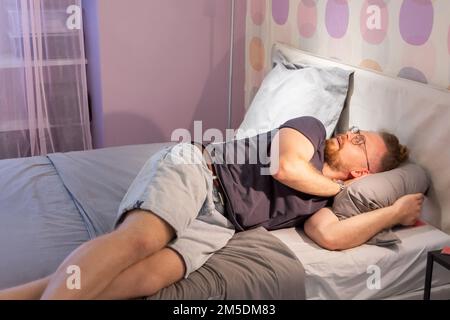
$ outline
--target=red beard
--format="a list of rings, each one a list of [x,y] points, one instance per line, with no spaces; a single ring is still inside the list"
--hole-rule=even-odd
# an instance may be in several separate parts
[[[326,140],[325,151],[324,158],[325,156],[325,161],[329,166],[332,170],[339,171],[344,171],[345,169],[341,162],[339,158],[339,149],[338,145],[334,139],[328,139],[330,140]]]

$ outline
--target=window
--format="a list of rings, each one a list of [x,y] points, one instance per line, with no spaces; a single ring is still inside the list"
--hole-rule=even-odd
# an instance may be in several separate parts
[[[86,60],[84,50],[83,33],[81,21],[81,0],[0,0],[0,159],[29,156],[44,155],[48,153],[92,149],[87,95],[86,74]]]

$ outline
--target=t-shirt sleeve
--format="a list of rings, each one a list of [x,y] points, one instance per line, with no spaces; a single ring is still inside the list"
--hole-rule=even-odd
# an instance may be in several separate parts
[[[290,120],[285,123],[281,125],[279,129],[285,128],[289,128],[297,130],[310,140],[316,151],[326,139],[326,130],[322,122],[317,119],[313,117],[299,117]]]

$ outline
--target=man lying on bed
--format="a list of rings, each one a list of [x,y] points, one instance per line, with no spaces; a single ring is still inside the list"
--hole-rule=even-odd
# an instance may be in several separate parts
[[[261,174],[262,164],[248,164],[216,163],[211,167],[198,147],[191,144],[180,144],[164,149],[149,159],[129,189],[120,206],[115,231],[86,243],[73,252],[52,276],[0,293],[0,298],[11,299],[122,299],[149,296],[187,276],[202,266],[213,253],[225,246],[235,232],[262,225],[270,230],[295,226],[304,223],[305,232],[321,246],[330,250],[341,250],[361,245],[380,231],[396,225],[413,225],[420,214],[423,194],[409,195],[400,199],[392,206],[340,221],[327,206],[328,201],[343,189],[343,181],[350,183],[352,179],[396,168],[407,156],[407,149],[399,143],[397,138],[387,133],[361,132],[357,128],[327,141],[325,129],[321,122],[311,117],[303,117],[288,121],[270,136],[270,175]],[[81,289],[69,290],[66,285],[68,266],[79,266],[81,273]],[[218,195],[225,198],[226,213],[218,199]],[[213,173],[220,177],[216,181]]]

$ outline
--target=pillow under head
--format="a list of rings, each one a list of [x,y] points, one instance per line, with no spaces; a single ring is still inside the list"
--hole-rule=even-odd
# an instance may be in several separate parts
[[[374,174],[355,181],[335,197],[332,210],[340,220],[346,219],[353,216],[393,205],[397,199],[408,194],[422,193],[426,193],[430,185],[430,181],[426,172],[421,166],[411,163],[406,163],[393,170],[381,173]],[[385,230],[375,236],[366,243],[368,244],[387,246],[401,242],[392,230]]]
[[[321,68],[312,66],[293,64],[284,60],[278,62],[265,78],[261,86],[252,102],[236,135],[236,139],[241,139],[251,137],[261,133],[271,131],[277,128],[288,120],[304,116],[311,116],[320,120],[325,126],[327,133],[327,137],[331,137],[336,127],[346,100],[352,71],[340,69],[335,67],[329,68]]]

